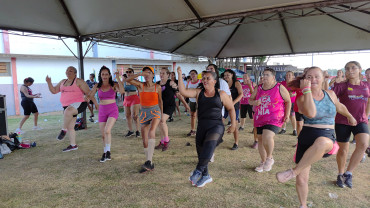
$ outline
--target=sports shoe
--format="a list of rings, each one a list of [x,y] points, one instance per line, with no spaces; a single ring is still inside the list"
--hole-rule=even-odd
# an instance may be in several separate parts
[[[231,126],[231,121],[228,121],[227,126]]]
[[[239,131],[243,131],[245,129],[243,127],[239,127]]]
[[[174,121],[173,117],[170,117],[167,122],[173,122]]]
[[[94,122],[94,120],[91,116],[89,120],[90,122]]]
[[[193,136],[197,135],[196,134],[196,132],[192,130],[187,134],[188,137]]]
[[[17,133],[23,134],[26,132],[24,131],[23,131],[19,128],[18,127],[15,131],[15,133],[16,133],[19,134]]]
[[[42,128],[38,126],[35,126],[31,129],[34,130],[42,130]]]
[[[287,130],[283,129],[279,132],[277,133],[279,134],[283,134],[287,132],[285,131]]]
[[[106,154],[106,160],[111,160],[111,155],[110,151],[107,151]]]
[[[356,140],[354,139],[349,143],[354,144],[356,144]]]
[[[256,141],[255,140],[252,146],[251,144],[251,148],[256,149],[258,148],[258,142]]]
[[[203,187],[208,183],[212,182],[212,179],[210,175],[208,174],[209,175],[204,175],[197,181],[196,186],[196,187],[200,187],[199,188]]]
[[[346,187],[344,183],[344,181],[345,179],[343,175],[339,175],[338,174],[337,179],[336,185],[341,188],[342,188]]]
[[[164,145],[160,142],[155,148],[156,149],[162,149]]]
[[[262,161],[259,166],[255,168],[255,171],[259,172],[263,172],[264,168],[262,167],[264,167],[264,163]]]
[[[367,156],[365,152],[363,156],[363,157],[360,162],[363,163],[366,161],[366,156]]]
[[[237,150],[238,149],[238,145],[234,143],[233,148],[232,146],[231,150]]]
[[[77,145],[71,146],[73,145],[69,145],[67,148],[63,149],[63,152],[68,152],[73,150],[77,150],[78,148],[78,146]]]
[[[128,132],[125,136],[125,137],[129,137],[134,135],[134,132],[132,131],[128,131]]]
[[[297,136],[297,131],[295,130],[294,129],[292,135],[295,136]]]
[[[162,151],[166,151],[168,149],[170,141],[166,142],[164,142],[162,149]]]
[[[100,160],[101,163],[104,163],[106,160],[106,153],[103,153],[102,158]]]
[[[136,137],[140,137],[141,136],[139,131],[136,131]]]
[[[58,140],[63,140],[66,134],[66,131],[65,130],[61,130],[59,135],[57,137]]]
[[[196,169],[192,172],[191,173],[191,174],[189,178],[189,180],[192,184],[194,187],[201,176],[202,175],[201,171],[200,171]]]
[[[0,159],[3,159],[4,158],[1,152],[0,153]]]
[[[288,169],[288,170],[282,172],[278,172],[276,175],[276,178],[279,182],[284,183],[292,179],[293,178],[297,177],[296,176],[293,170],[292,169]]]
[[[142,166],[142,169],[138,172],[143,173],[154,170],[154,164],[152,164],[150,160],[146,161]]]
[[[267,158],[264,164],[263,170],[266,171],[270,171],[271,170],[274,163],[274,159],[273,158],[269,159],[271,158]]]
[[[352,174],[348,174],[347,176],[347,174],[343,174],[343,176],[345,179],[345,181],[344,182],[347,187],[352,188]]]

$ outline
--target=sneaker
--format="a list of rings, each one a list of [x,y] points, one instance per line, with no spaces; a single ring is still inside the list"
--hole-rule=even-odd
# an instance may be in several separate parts
[[[19,128],[18,127],[15,131],[15,133],[20,134],[24,134],[26,132],[24,131],[23,131]]]
[[[285,131],[287,130],[283,129],[279,132],[277,133],[279,134],[283,134],[287,132]]]
[[[251,144],[251,148],[256,149],[258,148],[258,142],[256,141],[255,140],[252,146]]]
[[[366,156],[367,156],[365,152],[363,156],[363,157],[360,162],[360,163],[364,163],[366,160]]]
[[[263,172],[264,168],[262,167],[264,167],[264,163],[262,161],[259,166],[255,168],[255,171],[259,172]]]
[[[170,117],[167,122],[173,122],[174,121],[173,117]]]
[[[90,122],[94,122],[94,120],[91,116],[89,120]]]
[[[111,160],[111,155],[110,151],[107,151],[106,154],[106,160]]]
[[[141,136],[139,131],[136,131],[136,137],[140,137]]]
[[[128,131],[128,132],[125,136],[125,137],[129,137],[134,135],[134,132],[132,131]]]
[[[63,140],[67,132],[65,130],[61,130],[59,135],[57,137],[58,140]]]
[[[268,172],[269,171],[271,170],[274,163],[274,159],[273,158],[269,159],[271,158],[267,158],[264,164],[263,170]]]
[[[297,131],[295,130],[294,129],[292,135],[295,136],[297,136]]]
[[[245,129],[243,127],[239,127],[239,131],[243,131]]]
[[[293,170],[291,169],[281,172],[279,172],[276,174],[276,178],[279,182],[284,183],[292,179],[293,178],[297,177],[296,176]]]
[[[344,182],[347,187],[352,188],[352,174],[347,174],[349,175],[343,174],[343,176],[345,179],[345,181]]]
[[[100,160],[101,163],[104,163],[106,160],[106,153],[103,153],[102,158]]]
[[[228,121],[227,126],[231,126],[231,121]]]
[[[354,139],[349,143],[354,144],[356,144],[356,140]]]
[[[232,146],[231,150],[237,150],[238,149],[238,145],[234,143],[233,148]]]
[[[188,137],[193,136],[197,135],[196,134],[196,132],[192,130],[187,134]]]
[[[160,142],[155,148],[156,149],[162,149],[164,145]]]
[[[154,170],[154,164],[152,164],[150,160],[146,161],[142,166],[142,169],[138,172],[143,173]]]
[[[336,185],[341,188],[342,188],[346,187],[344,183],[344,181],[345,179],[343,175],[339,175],[338,174],[337,179]]]
[[[201,176],[202,174],[199,170],[195,169],[192,173],[191,171],[191,174],[189,178],[189,180],[194,187]]]
[[[69,145],[67,148],[63,149],[63,152],[68,152],[73,150],[77,150],[78,148],[78,146],[77,145],[71,146],[73,145]]]
[[[4,158],[1,152],[0,153],[0,159],[3,159]]]
[[[34,130],[42,130],[42,128],[38,126],[35,126],[31,129]]]
[[[164,142],[162,149],[162,151],[166,151],[168,149],[170,141],[168,142]]]
[[[212,182],[212,179],[210,175],[208,174],[209,175],[204,175],[197,181],[196,186],[196,187],[200,187],[199,188],[203,187],[208,183]]]

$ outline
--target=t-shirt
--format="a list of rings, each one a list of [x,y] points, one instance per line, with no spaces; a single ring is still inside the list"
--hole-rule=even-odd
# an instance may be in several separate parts
[[[338,97],[340,102],[346,106],[348,110],[356,120],[358,124],[359,123],[368,123],[368,118],[366,114],[366,108],[368,100],[370,94],[369,85],[367,82],[362,82],[361,80],[360,85],[353,85],[348,82],[338,83],[334,84],[333,90]],[[349,125],[347,118],[342,115],[338,113],[335,119],[336,123],[340,124]]]
[[[221,90],[225,91],[227,95],[231,95],[231,92],[228,84],[224,79],[220,78],[219,77],[220,90]],[[225,111],[225,107],[223,107],[222,110],[222,116],[224,116]]]
[[[243,92],[243,96],[241,100],[240,99],[240,104],[247,105],[245,104],[249,104],[249,99],[251,96],[251,91],[248,85],[243,83],[241,83]],[[253,81],[251,84],[252,89],[254,89],[253,85]]]
[[[89,80],[86,81],[86,82],[90,89],[91,90],[97,82]]]
[[[198,86],[201,82],[201,80],[197,80],[197,81],[193,83],[194,82],[190,81],[187,83],[187,88],[191,89],[192,87],[193,89],[198,87]],[[196,102],[196,98],[189,98],[189,101],[192,102]]]
[[[289,87],[287,87],[287,83],[285,80],[280,83],[289,91],[292,96],[290,97],[291,99],[291,103],[295,103],[296,97],[296,91],[293,90]]]

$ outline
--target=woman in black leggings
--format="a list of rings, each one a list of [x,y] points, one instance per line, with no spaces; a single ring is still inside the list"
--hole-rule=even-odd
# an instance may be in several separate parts
[[[216,85],[217,81],[217,75],[213,72],[207,70],[202,78],[203,85],[201,88],[191,89],[185,89],[182,79],[179,79],[179,90],[182,95],[191,98],[197,98],[198,125],[196,135],[196,146],[198,157],[198,163],[196,169],[191,174],[189,179],[193,186],[202,187],[206,184],[213,181],[208,172],[208,164],[211,159],[215,149],[218,144],[222,143],[222,138],[225,129],[222,120],[222,107],[225,106],[229,113],[231,120],[231,125],[227,131],[229,133],[235,132],[236,126],[236,115],[232,100],[230,98],[224,91],[219,90]],[[178,66],[177,71],[179,75],[182,74],[181,68]]]

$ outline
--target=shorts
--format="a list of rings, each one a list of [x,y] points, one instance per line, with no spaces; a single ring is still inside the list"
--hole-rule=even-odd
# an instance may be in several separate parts
[[[119,113],[118,108],[116,103],[110,103],[112,104],[103,105],[99,105],[99,112],[98,121],[101,122],[107,122],[108,118],[111,117],[115,118],[117,121]]]
[[[93,105],[94,104],[93,101],[92,102],[90,99],[89,104]]]
[[[273,125],[265,125],[261,127],[256,127],[257,129],[257,133],[258,135],[262,135],[264,129],[270,130],[271,131],[275,133],[276,134],[279,132],[280,128],[280,127]]]
[[[33,101],[23,101],[22,99],[21,104],[22,108],[23,106],[24,111],[24,115],[30,115],[31,113],[35,114],[33,113],[38,113],[38,111],[37,107]]]
[[[140,100],[138,95],[131,95],[129,96],[125,96],[124,99],[123,106],[129,107],[133,105],[140,104]]]
[[[242,118],[246,118],[246,114],[248,113],[250,119],[253,119],[253,116],[254,112],[252,108],[253,108],[253,106],[249,104],[241,104],[240,107],[240,117]]]
[[[236,119],[236,121],[239,121],[239,112],[240,112],[239,108],[237,109],[235,109]],[[226,110],[225,110],[223,118],[225,118],[226,119],[229,115],[228,111]]]
[[[326,137],[333,141],[333,145],[335,142],[335,134],[334,129],[330,129],[318,128],[303,126],[303,127],[298,137],[298,142],[295,157],[295,163],[297,163],[298,164],[301,159],[308,148],[312,146],[317,138],[320,137]],[[330,156],[326,154],[325,153],[324,157]]]
[[[146,125],[150,124],[153,119],[161,119],[161,113],[160,109],[158,105],[155,106],[147,108],[141,108],[140,121],[141,125]]]
[[[364,123],[359,123],[355,126],[351,126],[342,124],[335,123],[335,132],[337,137],[337,141],[345,143],[345,142],[349,142],[351,133],[355,136],[356,135],[360,133],[365,133],[369,134],[368,124]]]
[[[71,106],[77,109],[78,113],[74,115],[73,116],[73,117],[77,117],[78,114],[84,112],[86,109],[88,104],[86,103],[88,102],[75,102],[77,103],[73,103],[69,105],[70,107]],[[63,107],[64,111],[68,106],[64,106]]]
[[[299,113],[300,112],[295,112],[296,121],[303,121],[303,114]]]
[[[175,110],[176,106],[163,106],[163,114],[168,114],[166,115],[172,116],[172,115]]]
[[[191,102],[190,100],[189,104],[191,113],[192,112],[196,112],[197,108],[197,103],[195,102]]]

